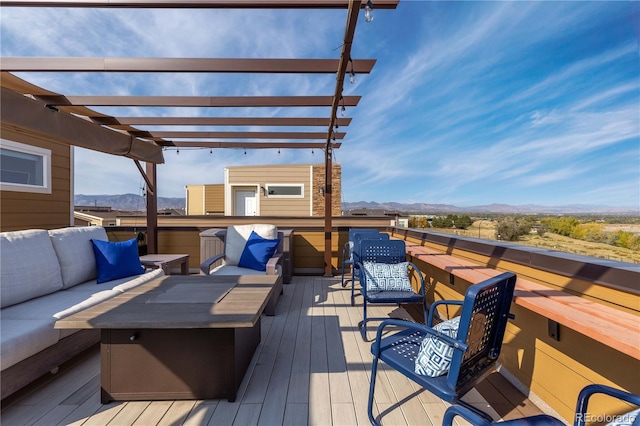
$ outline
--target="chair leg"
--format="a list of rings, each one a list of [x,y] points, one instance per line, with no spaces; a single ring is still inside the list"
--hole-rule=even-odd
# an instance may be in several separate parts
[[[355,304],[355,282],[352,278],[351,285],[351,306],[354,306]]]
[[[341,284],[343,288],[347,286],[348,280],[345,281],[345,266],[343,263],[342,269]]]
[[[367,330],[366,326],[367,322],[367,312],[366,299],[364,299],[363,302],[363,321],[358,324],[360,332],[362,337],[365,342],[368,342],[367,335]]]
[[[370,386],[368,401],[368,416],[372,425],[379,426],[379,424],[374,417],[373,412],[373,404],[375,389],[376,376],[377,370],[378,359],[375,355],[373,358],[371,375]]]

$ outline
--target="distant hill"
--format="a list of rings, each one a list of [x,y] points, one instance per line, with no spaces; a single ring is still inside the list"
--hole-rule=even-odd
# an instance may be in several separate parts
[[[522,205],[494,204],[466,207],[444,204],[387,202],[383,203],[361,201],[357,202],[342,202],[343,211],[363,209],[396,211],[419,214],[455,213],[495,213],[540,214],[544,213],[553,214],[593,214],[597,213],[608,214],[640,214],[640,210],[629,207],[616,207],[596,205],[572,205],[556,206]],[[134,194],[106,195],[90,195],[76,194],[74,198],[74,204],[88,206],[110,206],[113,210],[142,211],[146,209],[146,203],[144,197]],[[185,198],[174,198],[158,197],[158,209],[185,209]]]
[[[113,210],[136,211],[141,211],[146,210],[146,202],[145,198],[139,195],[135,194],[105,195],[90,195],[76,194],[74,197],[74,205],[91,206],[110,206]],[[185,198],[174,198],[158,197],[158,209],[185,209]]]
[[[493,213],[536,214],[541,214],[545,213],[550,214],[594,214],[598,213],[605,214],[632,214],[636,215],[640,214],[640,210],[629,207],[617,207],[598,205],[571,205],[557,206],[523,205],[494,204],[465,207],[443,204],[436,204],[418,203],[406,204],[394,202],[382,203],[361,201],[359,202],[344,202],[342,205],[343,211],[363,209],[398,211],[408,213]]]

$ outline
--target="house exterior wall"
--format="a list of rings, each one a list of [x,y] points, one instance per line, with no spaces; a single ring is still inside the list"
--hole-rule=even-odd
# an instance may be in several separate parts
[[[236,166],[227,168],[228,174],[228,183],[231,187],[231,195],[236,188],[244,187],[249,188],[263,188],[268,189],[269,185],[302,185],[302,197],[282,197],[266,194],[261,190],[257,191],[259,216],[324,216],[324,195],[320,193],[320,189],[324,187],[324,164],[302,164],[295,165]],[[332,215],[337,216],[341,215],[341,167],[338,163],[333,168],[333,186]]]
[[[186,215],[224,215],[224,184],[203,184],[199,185],[186,185]]]
[[[72,148],[68,145],[52,142],[37,136],[18,131],[3,124],[0,128],[3,139],[37,147],[51,150],[51,193],[41,193],[0,190],[0,231],[11,231],[37,228],[42,229],[50,229],[73,226],[72,189]]]

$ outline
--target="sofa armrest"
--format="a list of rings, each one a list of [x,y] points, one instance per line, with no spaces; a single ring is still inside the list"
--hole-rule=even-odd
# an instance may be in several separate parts
[[[212,265],[216,262],[224,258],[226,254],[219,254],[211,257],[200,264],[200,268],[202,272],[206,275],[210,275],[211,265]]]
[[[266,274],[271,275],[282,274],[282,253],[276,253],[269,259],[266,265]]]

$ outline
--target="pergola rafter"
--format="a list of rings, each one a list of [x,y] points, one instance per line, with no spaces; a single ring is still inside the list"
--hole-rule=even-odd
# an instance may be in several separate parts
[[[351,0],[190,0],[177,1],[167,0],[38,0],[1,0],[0,6],[61,7],[90,8],[170,8],[174,9],[185,8],[230,9],[348,9]],[[399,0],[375,0],[375,9],[396,9]],[[359,0],[362,9],[368,0]]]
[[[209,58],[136,58],[102,57],[8,57],[0,59],[0,70],[12,72],[158,72],[223,73],[262,73],[293,74],[297,73],[310,74],[327,74],[335,73],[339,63],[338,59],[301,59]],[[355,73],[366,74],[370,73],[375,63],[373,59],[352,61]]]

